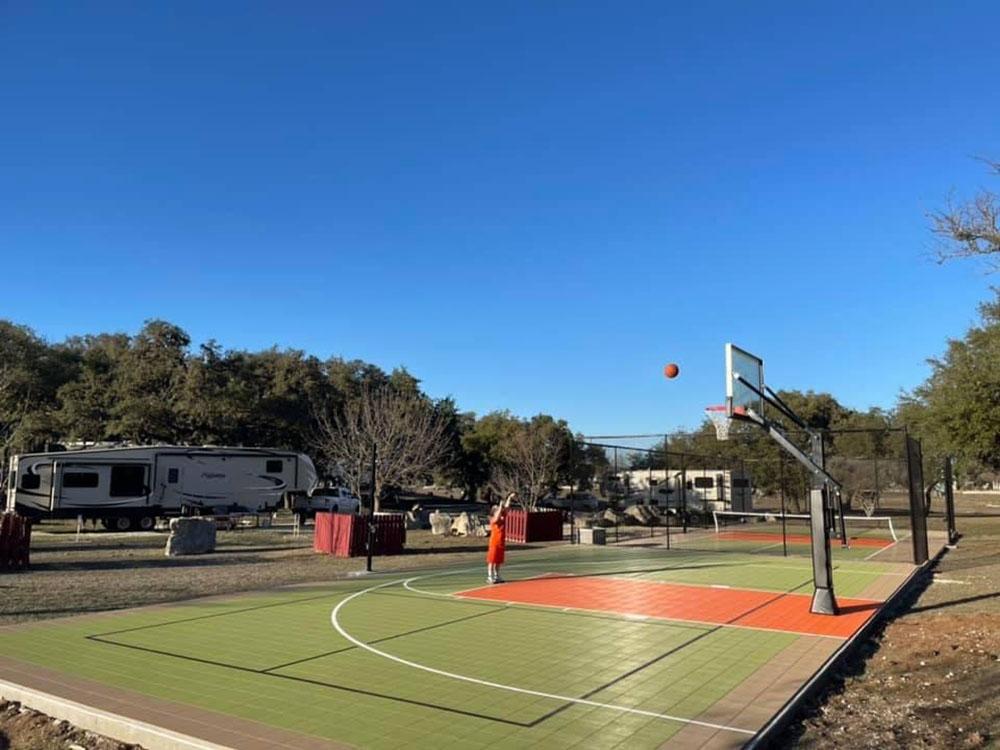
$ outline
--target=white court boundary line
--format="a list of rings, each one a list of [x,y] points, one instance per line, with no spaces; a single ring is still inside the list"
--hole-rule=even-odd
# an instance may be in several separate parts
[[[885,547],[879,549],[864,557],[863,559],[867,561],[876,557],[876,556],[896,547],[901,542],[910,538],[911,534],[906,534],[903,538],[895,541],[891,544]]]
[[[441,670],[424,665],[387,653],[359,640],[343,628],[339,621],[339,613],[344,606],[354,599],[376,590],[417,580],[422,577],[415,577],[408,579],[399,579],[379,584],[357,592],[340,601],[331,611],[331,623],[340,635],[357,647],[381,657],[414,669],[456,680],[505,691],[549,699],[561,702],[587,706],[685,724],[698,726],[752,736],[756,735],[756,731],[645,710],[528,689],[484,680]]]

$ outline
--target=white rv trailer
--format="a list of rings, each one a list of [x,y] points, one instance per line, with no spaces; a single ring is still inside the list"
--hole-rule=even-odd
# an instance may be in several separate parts
[[[124,531],[134,528],[153,529],[157,518],[184,514],[245,511],[260,512],[278,509],[288,494],[308,493],[316,486],[317,474],[312,461],[304,454],[261,448],[150,446],[145,447],[99,448],[15,455],[10,462],[6,509],[37,517],[78,517],[98,519],[108,528]]]
[[[725,469],[690,469],[686,471],[672,470],[648,470],[632,470],[620,472],[621,482],[627,485],[629,495],[642,495],[643,501],[666,508],[678,508],[683,507],[704,512],[715,510],[731,510],[748,511],[752,509],[752,484],[749,475],[742,472]]]

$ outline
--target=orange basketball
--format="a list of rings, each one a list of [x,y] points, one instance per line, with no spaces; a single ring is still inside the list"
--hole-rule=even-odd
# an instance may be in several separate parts
[[[675,378],[679,373],[679,366],[673,363],[669,363],[664,368],[664,375],[668,378]]]

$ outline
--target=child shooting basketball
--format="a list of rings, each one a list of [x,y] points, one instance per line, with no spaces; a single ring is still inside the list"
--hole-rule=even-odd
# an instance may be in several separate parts
[[[509,492],[502,504],[492,507],[490,517],[490,537],[487,555],[487,579],[489,583],[494,584],[504,582],[500,575],[500,566],[505,562],[506,516],[511,503],[516,497],[516,492]]]

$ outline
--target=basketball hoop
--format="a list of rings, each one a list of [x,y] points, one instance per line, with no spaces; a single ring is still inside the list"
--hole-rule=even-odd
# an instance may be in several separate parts
[[[863,511],[867,517],[872,517],[877,509],[878,505],[878,490],[874,491],[863,491],[861,495],[860,504]]]
[[[729,432],[731,424],[731,419],[728,413],[728,408],[724,405],[717,405],[705,407],[706,416],[711,420],[715,428],[717,440],[722,441],[727,441],[729,437]]]

